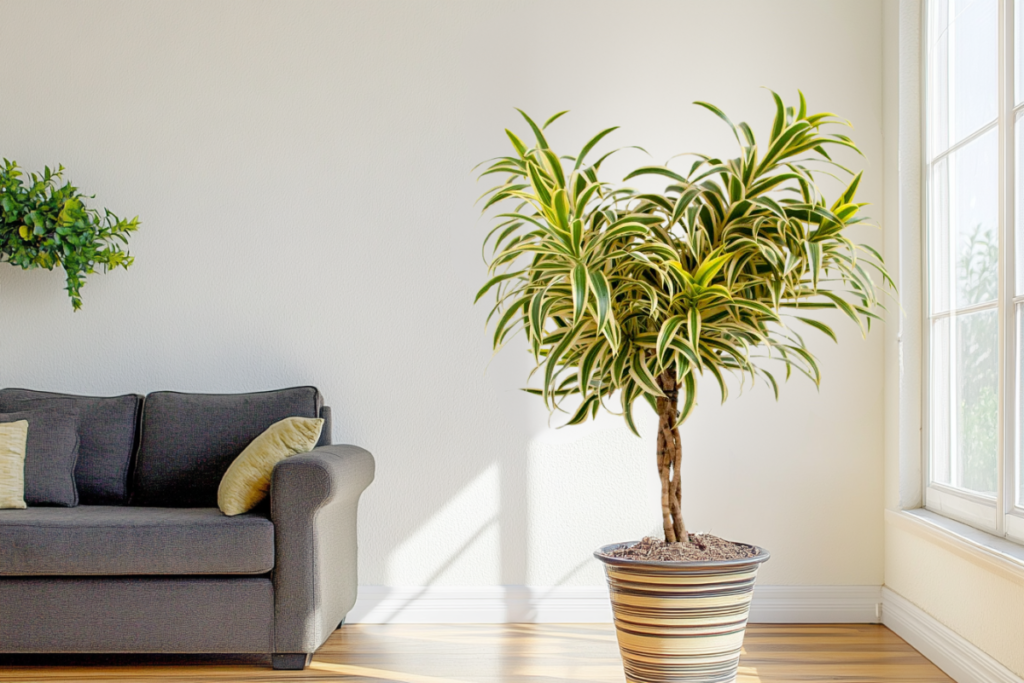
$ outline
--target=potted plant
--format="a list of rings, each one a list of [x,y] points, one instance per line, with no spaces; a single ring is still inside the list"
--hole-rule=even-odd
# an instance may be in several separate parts
[[[830,159],[828,146],[857,149],[850,137],[826,130],[845,122],[830,113],[808,114],[802,92],[798,107],[789,107],[773,92],[776,111],[766,146],[759,148],[748,124],[734,125],[716,106],[697,101],[732,127],[741,153],[731,160],[698,155],[684,172],[664,166],[642,166],[625,177],[660,176],[670,183],[660,192],[644,192],[603,182],[598,175],[608,153],[589,163],[589,154],[615,127],[597,133],[576,156],[559,156],[549,145],[544,132],[563,112],[538,125],[522,111],[536,141],[532,146],[507,130],[515,154],[491,160],[482,175],[505,176],[505,181],[487,191],[484,210],[504,206],[484,244],[490,247],[489,278],[476,299],[494,291],[495,350],[521,330],[535,361],[541,387],[533,389],[552,411],[566,412],[569,424],[579,424],[614,402],[635,435],[634,405],[641,398],[658,414],[657,453],[664,539],[607,545],[594,553],[605,565],[627,681],[734,681],[757,568],[770,555],[759,547],[688,532],[682,518],[680,426],[695,408],[699,378],[712,378],[726,400],[728,373],[766,381],[778,398],[777,374],[797,371],[820,383],[819,365],[796,328],[803,326],[837,339],[831,328],[813,316],[816,309],[839,309],[867,332],[878,305],[876,278],[892,286],[879,253],[849,239],[846,228],[864,220],[854,197],[861,177]],[[826,201],[815,177],[838,172],[853,177],[834,201]]]
[[[31,173],[26,176],[16,162],[4,159],[0,172],[0,260],[25,269],[63,267],[66,278],[66,289],[75,311],[81,308],[81,291],[86,275],[94,273],[98,265],[105,271],[117,267],[128,268],[133,262],[132,257],[120,246],[127,243],[128,234],[138,229],[138,217],[128,220],[119,218],[107,209],[102,214],[87,206],[86,200],[92,198],[82,194],[79,189],[63,179],[63,165],[53,171],[47,166],[42,174]]]

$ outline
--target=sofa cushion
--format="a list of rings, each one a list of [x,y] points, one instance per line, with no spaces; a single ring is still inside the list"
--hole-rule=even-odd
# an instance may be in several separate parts
[[[308,418],[290,417],[276,423],[251,442],[231,464],[221,481],[218,490],[218,507],[225,515],[232,516],[251,511],[267,497],[275,465],[290,456],[311,451],[320,437],[324,422],[322,418]]]
[[[24,497],[24,466],[28,429],[28,423],[26,419],[8,423],[0,423],[0,509],[23,509],[27,507]]]
[[[259,393],[222,395],[155,392],[146,397],[141,430],[141,442],[135,470],[135,485],[131,504],[141,506],[174,507],[216,507],[217,489],[226,470],[248,444],[273,424],[287,417],[317,418],[322,402],[316,387],[296,387]]]
[[[121,506],[80,506],[73,508],[30,508],[23,510],[0,510],[0,576],[69,576],[243,574],[266,574],[274,567],[274,526],[264,513],[250,513],[233,517],[224,516],[218,509],[144,508]]]
[[[92,397],[18,389],[2,389],[0,393],[0,412],[13,412],[51,408],[65,409],[72,408],[78,411],[79,454],[74,473],[80,503],[90,505],[108,504],[113,505],[126,504],[128,497],[128,479],[142,397],[134,394],[112,397]]]
[[[24,499],[28,506],[48,505],[71,507],[78,505],[79,500],[74,477],[74,473],[79,452],[78,412],[75,408],[61,409],[47,409],[9,413],[0,413],[0,423],[24,420],[28,422],[28,429],[24,463]]]

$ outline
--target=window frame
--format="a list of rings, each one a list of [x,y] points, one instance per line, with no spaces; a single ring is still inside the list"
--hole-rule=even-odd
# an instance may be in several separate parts
[[[997,78],[998,90],[996,118],[950,145],[940,154],[932,154],[932,124],[935,117],[932,100],[930,19],[934,3],[926,2],[921,17],[922,120],[921,137],[922,190],[921,194],[923,282],[922,333],[922,485],[925,508],[998,536],[1024,544],[1024,507],[1018,504],[1018,476],[1016,470],[1024,426],[1017,418],[1021,415],[1018,387],[1021,376],[1021,345],[1024,341],[1018,337],[1017,308],[1024,320],[1024,294],[1016,295],[1015,266],[1024,269],[1024,263],[1015,264],[1016,248],[1014,241],[1015,211],[1015,174],[1018,162],[1024,166],[1024,158],[1018,160],[1014,128],[1018,117],[1024,118],[1024,92],[1020,104],[1015,106],[1015,48],[1024,52],[1024,44],[1015,47],[1015,9],[1024,12],[1024,0],[997,0]],[[932,323],[945,315],[953,328],[949,336],[954,337],[956,316],[965,309],[991,310],[990,304],[957,308],[952,301],[948,313],[936,315],[932,313],[932,173],[936,164],[994,129],[998,132],[997,183],[998,288],[995,309],[997,313],[998,410],[997,417],[997,481],[995,498],[932,480],[932,408],[931,375]],[[953,402],[956,390],[951,382],[949,401]],[[951,363],[955,357],[955,348],[949,348]],[[955,253],[955,244],[951,235],[950,252]]]

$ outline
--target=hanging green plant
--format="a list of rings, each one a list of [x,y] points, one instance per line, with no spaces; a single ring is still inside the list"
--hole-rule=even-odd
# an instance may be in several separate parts
[[[94,196],[83,194],[63,177],[63,165],[54,170],[46,166],[42,174],[25,173],[16,162],[4,159],[0,175],[0,260],[25,269],[62,267],[66,274],[66,289],[75,310],[81,309],[81,292],[86,276],[101,268],[104,272],[117,267],[127,268],[134,262],[126,249],[128,233],[138,230],[138,216],[126,221],[105,208],[102,213],[87,206],[86,201]]]

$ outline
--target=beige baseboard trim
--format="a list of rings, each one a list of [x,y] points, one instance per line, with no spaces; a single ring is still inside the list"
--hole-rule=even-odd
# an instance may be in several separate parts
[[[882,588],[883,616],[882,623],[902,638],[934,663],[958,683],[1024,683],[1024,679],[1016,675],[992,657],[970,642],[903,597],[888,588]]]

